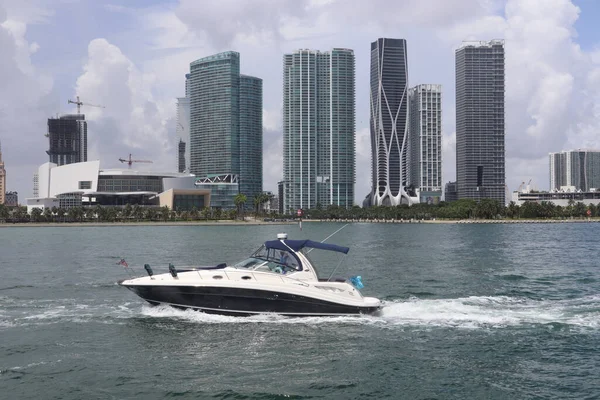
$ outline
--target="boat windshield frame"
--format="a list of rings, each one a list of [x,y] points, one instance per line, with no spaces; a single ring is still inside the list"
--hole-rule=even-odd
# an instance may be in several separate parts
[[[260,267],[267,266],[270,272],[287,273],[291,273],[298,272],[303,270],[303,266],[302,262],[297,255],[293,251],[289,251],[270,248],[263,245],[250,256],[250,257],[237,263],[233,267],[240,269],[258,270]],[[294,258],[290,262],[282,262],[281,255],[283,251]],[[252,262],[253,259],[259,262]]]

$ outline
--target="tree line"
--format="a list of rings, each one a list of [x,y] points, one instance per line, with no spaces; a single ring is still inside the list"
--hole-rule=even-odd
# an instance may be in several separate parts
[[[167,207],[152,207],[127,204],[123,207],[97,206],[87,207],[75,207],[67,208],[55,207],[42,209],[34,208],[28,216],[27,207],[23,206],[9,208],[0,204],[0,221],[17,223],[32,222],[134,222],[157,221],[191,221],[233,219],[237,216],[237,210],[224,210],[217,208],[212,209],[205,207],[200,210],[193,208],[189,210],[171,210]]]
[[[378,206],[363,208],[356,206],[349,208],[332,205],[325,207],[318,207],[303,212],[306,219],[353,219],[372,220],[376,219],[393,220],[409,220],[413,219],[420,220],[443,219],[453,220],[466,219],[558,219],[587,217],[589,211],[589,216],[594,217],[600,216],[600,206],[578,202],[571,200],[567,206],[559,206],[549,202],[525,202],[520,206],[511,201],[507,206],[502,206],[498,201],[490,199],[483,199],[479,202],[467,199],[462,199],[457,201],[448,203],[444,202],[435,205],[425,204],[390,206]]]

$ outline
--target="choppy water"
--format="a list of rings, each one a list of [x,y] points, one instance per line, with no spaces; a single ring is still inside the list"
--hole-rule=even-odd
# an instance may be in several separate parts
[[[203,264],[238,261],[283,229],[293,238],[323,239],[342,224],[305,224],[301,233],[296,226],[196,227],[108,227],[18,228],[0,229],[0,394],[4,398],[84,399],[161,398],[270,399],[286,398],[503,399],[591,399],[600,397],[600,317],[599,224],[505,225],[401,225],[352,224],[341,231],[330,242],[351,246],[351,251],[336,275],[361,274],[366,285],[362,293],[386,300],[382,315],[338,318],[226,317],[145,305],[135,295],[114,283],[128,275],[116,263],[122,256],[132,265]],[[310,257],[334,265],[338,258],[318,257],[314,251]]]

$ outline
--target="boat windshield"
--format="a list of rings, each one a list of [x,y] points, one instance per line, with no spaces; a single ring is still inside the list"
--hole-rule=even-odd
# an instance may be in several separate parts
[[[264,246],[263,246],[258,250],[249,258],[238,263],[233,266],[234,268],[245,269],[256,271],[274,272],[284,274],[300,271],[301,269],[297,260],[290,252],[273,249],[268,249]]]

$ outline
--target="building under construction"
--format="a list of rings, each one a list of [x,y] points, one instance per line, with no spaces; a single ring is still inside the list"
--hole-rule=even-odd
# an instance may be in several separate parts
[[[87,123],[83,114],[76,114],[72,115],[65,115],[58,118],[52,118],[48,119],[48,126],[49,150],[47,150],[50,162],[60,166],[74,163],[87,161]]]

